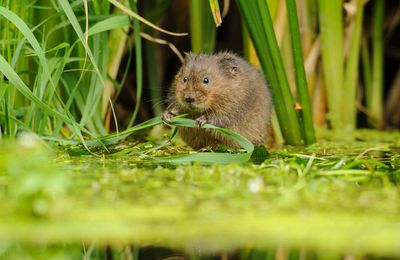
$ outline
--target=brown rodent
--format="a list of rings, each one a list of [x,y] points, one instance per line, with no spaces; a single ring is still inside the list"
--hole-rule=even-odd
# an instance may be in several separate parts
[[[184,141],[195,150],[208,146],[214,146],[218,144],[238,148],[238,144],[214,130],[200,128],[201,124],[208,123],[232,130],[242,135],[257,145],[262,145],[267,137],[272,106],[271,95],[264,78],[260,71],[238,56],[228,52],[223,52],[212,55],[187,53],[181,68],[176,75],[171,87],[169,99],[170,104],[162,116],[163,120],[168,123],[174,115],[187,113],[188,117],[196,120],[196,128],[179,127],[178,132]]]

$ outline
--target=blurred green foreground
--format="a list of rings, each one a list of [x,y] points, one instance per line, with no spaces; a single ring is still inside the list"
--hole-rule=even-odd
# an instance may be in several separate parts
[[[400,133],[357,132],[354,143],[324,141],[301,150],[285,147],[275,149],[262,164],[193,166],[156,165],[151,162],[151,157],[158,155],[148,152],[157,144],[150,142],[138,145],[128,143],[113,147],[114,151],[131,147],[133,152],[129,155],[109,155],[97,156],[80,154],[75,147],[58,149],[59,153],[49,153],[48,148],[33,136],[25,135],[15,142],[5,143],[0,148],[0,259],[57,259],[104,258],[147,259],[138,257],[141,249],[148,246],[161,247],[187,255],[189,259],[198,259],[208,255],[245,259],[265,259],[281,250],[292,259],[306,259],[330,256],[339,260],[345,256],[400,257],[400,138]]]

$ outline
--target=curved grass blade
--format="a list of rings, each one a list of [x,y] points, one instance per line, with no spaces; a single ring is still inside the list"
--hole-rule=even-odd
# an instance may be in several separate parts
[[[128,8],[116,0],[108,0],[109,2],[130,16],[139,21],[161,32],[175,36],[185,36],[188,34],[186,33],[176,33],[169,31],[163,29],[159,27],[140,16],[136,13],[132,11]]]
[[[130,20],[128,15],[115,15],[97,23],[91,27],[88,31],[88,35],[90,36],[103,32],[119,28],[122,28],[127,26],[130,24]]]

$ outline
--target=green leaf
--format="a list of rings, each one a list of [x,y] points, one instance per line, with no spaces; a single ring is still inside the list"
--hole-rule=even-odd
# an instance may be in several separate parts
[[[103,32],[119,28],[123,28],[124,27],[129,26],[130,22],[129,16],[127,15],[113,15],[115,16],[111,16],[111,17],[99,22],[94,25],[89,29],[88,34],[90,36]]]

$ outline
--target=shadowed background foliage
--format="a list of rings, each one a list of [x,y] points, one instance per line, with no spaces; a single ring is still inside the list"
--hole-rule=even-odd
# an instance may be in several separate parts
[[[21,129],[29,129],[41,135],[74,138],[101,136],[115,130],[120,130],[160,114],[165,107],[166,93],[173,76],[180,66],[180,57],[185,51],[208,52],[227,50],[240,54],[263,70],[273,92],[277,116],[273,120],[275,138],[278,143],[301,144],[315,142],[314,127],[326,127],[342,131],[350,131],[358,127],[372,127],[382,129],[399,128],[400,110],[397,101],[400,97],[399,48],[396,44],[399,33],[399,3],[392,1],[324,1],[310,0],[296,2],[292,0],[244,1],[155,0],[141,1],[65,1],[10,1],[2,0],[0,13],[2,38],[0,46],[1,89],[0,118],[2,136],[14,136]],[[149,22],[174,32],[189,32],[181,35],[162,32],[154,27],[149,26]],[[136,20],[137,14],[145,19]]]
[[[200,0],[75,0],[0,1],[0,258],[13,259],[39,258],[130,259],[293,259],[370,259],[399,256],[400,177],[399,132],[389,131],[400,127],[400,95],[399,42],[400,2],[379,0],[306,0],[238,0],[234,1]],[[159,128],[169,85],[186,51],[211,52],[227,50],[240,54],[264,72],[274,96],[275,110],[272,121],[275,141],[279,144],[268,152],[255,149],[250,142],[224,129],[217,130],[238,140],[245,151],[224,150],[197,152],[180,145],[178,140],[168,141],[169,134]],[[193,120],[176,117],[171,124],[193,126]],[[138,133],[143,129],[152,127],[153,132]],[[314,128],[320,136],[316,143]],[[366,127],[380,130],[357,130]],[[136,138],[123,140],[134,133]],[[193,160],[210,164],[193,164]]]

